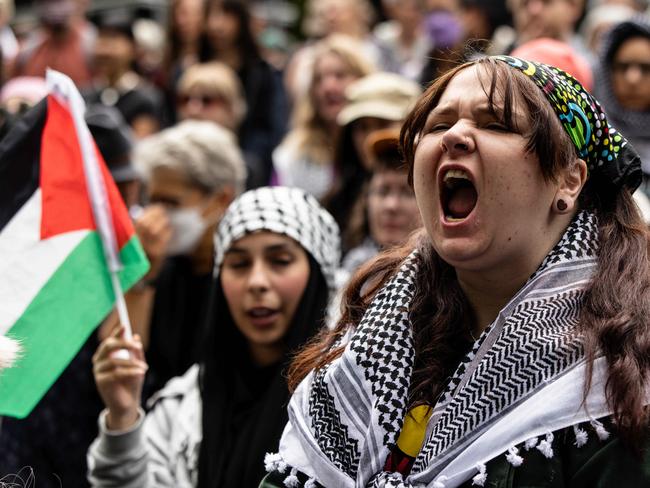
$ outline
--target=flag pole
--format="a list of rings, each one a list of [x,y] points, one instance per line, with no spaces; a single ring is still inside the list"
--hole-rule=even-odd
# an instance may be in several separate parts
[[[76,130],[81,152],[88,191],[95,222],[101,240],[115,298],[119,320],[124,328],[124,336],[127,340],[132,338],[132,328],[129,318],[123,291],[117,273],[123,268],[119,255],[106,187],[91,135],[84,118],[85,110],[85,103],[74,83],[70,78],[59,72],[48,69],[46,75],[46,79],[50,93],[64,103],[69,106]],[[120,350],[120,357],[124,355]]]

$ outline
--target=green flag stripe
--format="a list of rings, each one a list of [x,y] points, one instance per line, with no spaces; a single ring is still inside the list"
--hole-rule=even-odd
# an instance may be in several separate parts
[[[94,231],[88,234],[63,262],[6,335],[21,340],[24,355],[14,366],[0,373],[0,415],[9,415],[20,418],[27,416],[73,358],[92,332],[113,307],[114,297],[109,274],[105,264],[101,242],[98,233]],[[148,264],[138,240],[134,235],[119,253],[125,268],[120,273],[120,281],[124,290],[129,288],[147,272]]]

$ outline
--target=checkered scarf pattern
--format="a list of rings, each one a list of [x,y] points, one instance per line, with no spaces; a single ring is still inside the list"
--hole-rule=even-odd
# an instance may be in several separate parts
[[[339,228],[332,216],[322,207],[314,197],[297,188],[275,187],[264,187],[245,192],[231,204],[220,222],[215,235],[215,275],[218,274],[226,252],[233,242],[249,234],[259,231],[269,231],[288,236],[298,242],[319,264],[330,290],[335,290],[335,275],[340,259],[340,245]]]
[[[576,218],[536,272],[478,339],[451,379],[429,422],[426,439],[409,476],[394,486],[407,487],[423,486],[452,488],[473,474],[471,465],[465,474],[447,483],[441,483],[455,458],[472,446],[482,452],[482,463],[500,454],[493,445],[481,445],[481,436],[487,433],[511,411],[573,370],[582,381],[583,375],[577,369],[583,362],[584,354],[576,330],[585,289],[597,265],[598,231],[596,218],[584,210]],[[414,353],[409,311],[417,281],[424,278],[418,272],[419,250],[415,250],[404,262],[393,278],[378,292],[355,331],[350,335],[343,355],[323,369],[313,372],[297,387],[289,406],[289,425],[280,444],[281,460],[270,457],[269,468],[284,471],[294,467],[325,486],[390,487],[395,473],[382,472],[384,464],[399,435],[407,408]],[[528,439],[529,429],[513,422],[503,440]],[[530,411],[531,423],[545,413]]]

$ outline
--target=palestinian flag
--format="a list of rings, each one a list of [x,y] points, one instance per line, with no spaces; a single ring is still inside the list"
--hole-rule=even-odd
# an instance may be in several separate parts
[[[30,412],[76,354],[88,337],[112,309],[116,299],[110,269],[120,268],[117,275],[124,291],[135,283],[148,271],[148,264],[120,195],[84,123],[85,135],[80,129],[78,111],[75,117],[75,103],[83,103],[73,85],[76,98],[67,99],[54,91],[22,118],[0,143],[0,334],[20,340],[22,352],[14,366],[0,372],[0,414],[23,418]],[[110,268],[111,256],[104,239],[107,230],[97,223],[97,188],[104,196],[105,219],[113,235],[115,254],[112,258],[117,267]],[[88,178],[89,164],[94,164],[95,180]]]

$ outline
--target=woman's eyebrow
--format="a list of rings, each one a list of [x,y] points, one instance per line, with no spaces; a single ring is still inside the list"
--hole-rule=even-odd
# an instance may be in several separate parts
[[[291,251],[297,246],[292,243],[279,243],[277,244],[273,244],[265,247],[265,251],[268,252],[289,251]]]
[[[231,254],[246,254],[248,253],[245,249],[241,248],[234,247],[230,247],[229,249],[225,251],[224,255]]]

